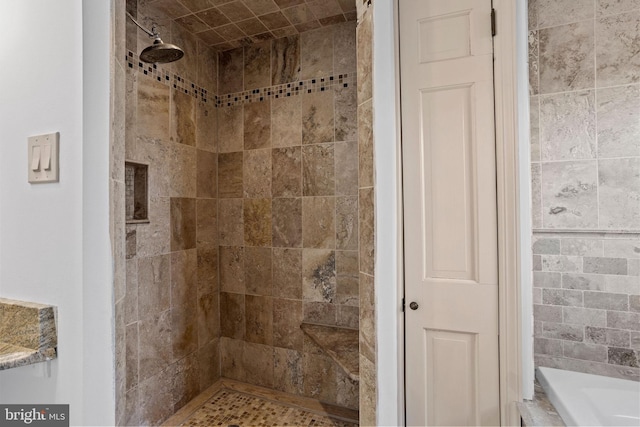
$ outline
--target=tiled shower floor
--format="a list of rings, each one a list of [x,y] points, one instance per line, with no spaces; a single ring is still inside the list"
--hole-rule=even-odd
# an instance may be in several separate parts
[[[217,386],[204,393],[182,409],[166,422],[164,426],[188,426],[192,427],[233,426],[325,426],[354,427],[359,425],[354,421],[358,412],[335,407],[329,408],[323,412],[323,406],[316,401],[301,398],[228,380],[222,380]]]

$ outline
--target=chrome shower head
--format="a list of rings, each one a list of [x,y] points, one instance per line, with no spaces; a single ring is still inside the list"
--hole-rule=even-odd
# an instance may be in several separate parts
[[[139,56],[140,60],[147,63],[167,63],[176,61],[180,59],[184,56],[184,51],[176,45],[168,43],[164,43],[159,37],[156,37],[153,44],[142,51]]]

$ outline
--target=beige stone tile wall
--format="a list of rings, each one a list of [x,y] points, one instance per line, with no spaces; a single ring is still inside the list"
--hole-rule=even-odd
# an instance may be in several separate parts
[[[355,73],[355,22],[349,22],[220,53],[220,87],[218,172],[220,265],[221,359],[223,376],[352,408],[358,408],[358,386],[322,351],[303,336],[300,325],[303,321],[358,328],[359,289],[358,266],[359,249],[357,110],[355,84],[337,84],[339,75]],[[288,85],[298,85],[306,80],[304,89],[294,93]],[[336,83],[321,88],[321,79]]]
[[[536,365],[555,367],[618,377],[640,380],[640,188],[640,70],[636,53],[640,47],[640,4],[636,1],[601,0],[529,0],[529,37],[533,219],[535,354]]]
[[[126,251],[121,255],[126,282],[117,304],[116,346],[119,357],[117,379],[118,425],[158,425],[219,378],[219,350],[220,328],[218,274],[218,191],[217,116],[215,106],[215,95],[217,88],[217,53],[147,3],[134,1],[127,1],[126,8],[146,26],[157,21],[163,41],[176,43],[185,50],[185,57],[178,62],[151,67],[139,67],[135,58],[123,62],[123,90],[126,99],[122,153],[117,161],[124,167],[124,160],[148,164],[149,222],[126,225]],[[152,42],[127,19],[126,48],[135,55]],[[122,49],[118,61],[127,55]],[[189,82],[198,86],[190,91]]]
[[[360,15],[357,30],[357,74],[358,84],[357,101],[358,105],[359,199],[359,273],[360,281],[359,285],[360,305],[359,309],[360,329],[359,351],[360,371],[360,402],[359,406],[360,424],[366,426],[376,425],[377,397],[375,299],[374,279],[375,271],[375,185],[373,139],[373,91],[372,78],[373,56],[373,6],[358,2]]]
[[[116,398],[115,407],[115,420],[118,425],[123,425],[126,414],[126,327],[125,320],[127,316],[126,291],[126,252],[125,243],[126,239],[125,218],[125,134],[127,85],[126,80],[126,29],[125,16],[126,4],[125,0],[118,0],[113,2],[114,12],[111,18],[111,38],[112,51],[115,57],[111,64],[112,87],[110,119],[113,124],[110,136],[110,174],[109,178],[110,194],[110,239],[112,251],[114,275],[115,329],[115,394]]]

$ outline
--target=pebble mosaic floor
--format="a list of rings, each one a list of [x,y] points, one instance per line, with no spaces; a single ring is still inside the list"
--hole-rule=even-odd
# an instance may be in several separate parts
[[[322,426],[357,427],[357,424],[335,419],[325,415],[320,415],[298,408],[285,405],[255,396],[231,390],[222,389],[187,419],[181,426],[200,427],[225,426],[229,427],[242,426]]]

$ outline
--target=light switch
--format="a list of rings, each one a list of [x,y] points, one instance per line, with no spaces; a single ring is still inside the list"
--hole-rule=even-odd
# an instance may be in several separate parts
[[[59,182],[59,132],[55,133],[28,137],[28,163],[29,167],[28,176],[30,183]]]
[[[42,169],[46,171],[50,171],[51,169],[51,150],[52,148],[50,144],[45,144],[43,147],[42,159],[41,164],[42,162]]]
[[[32,150],[31,171],[37,171],[40,169],[41,147],[39,146],[35,146],[31,148],[33,149]]]

